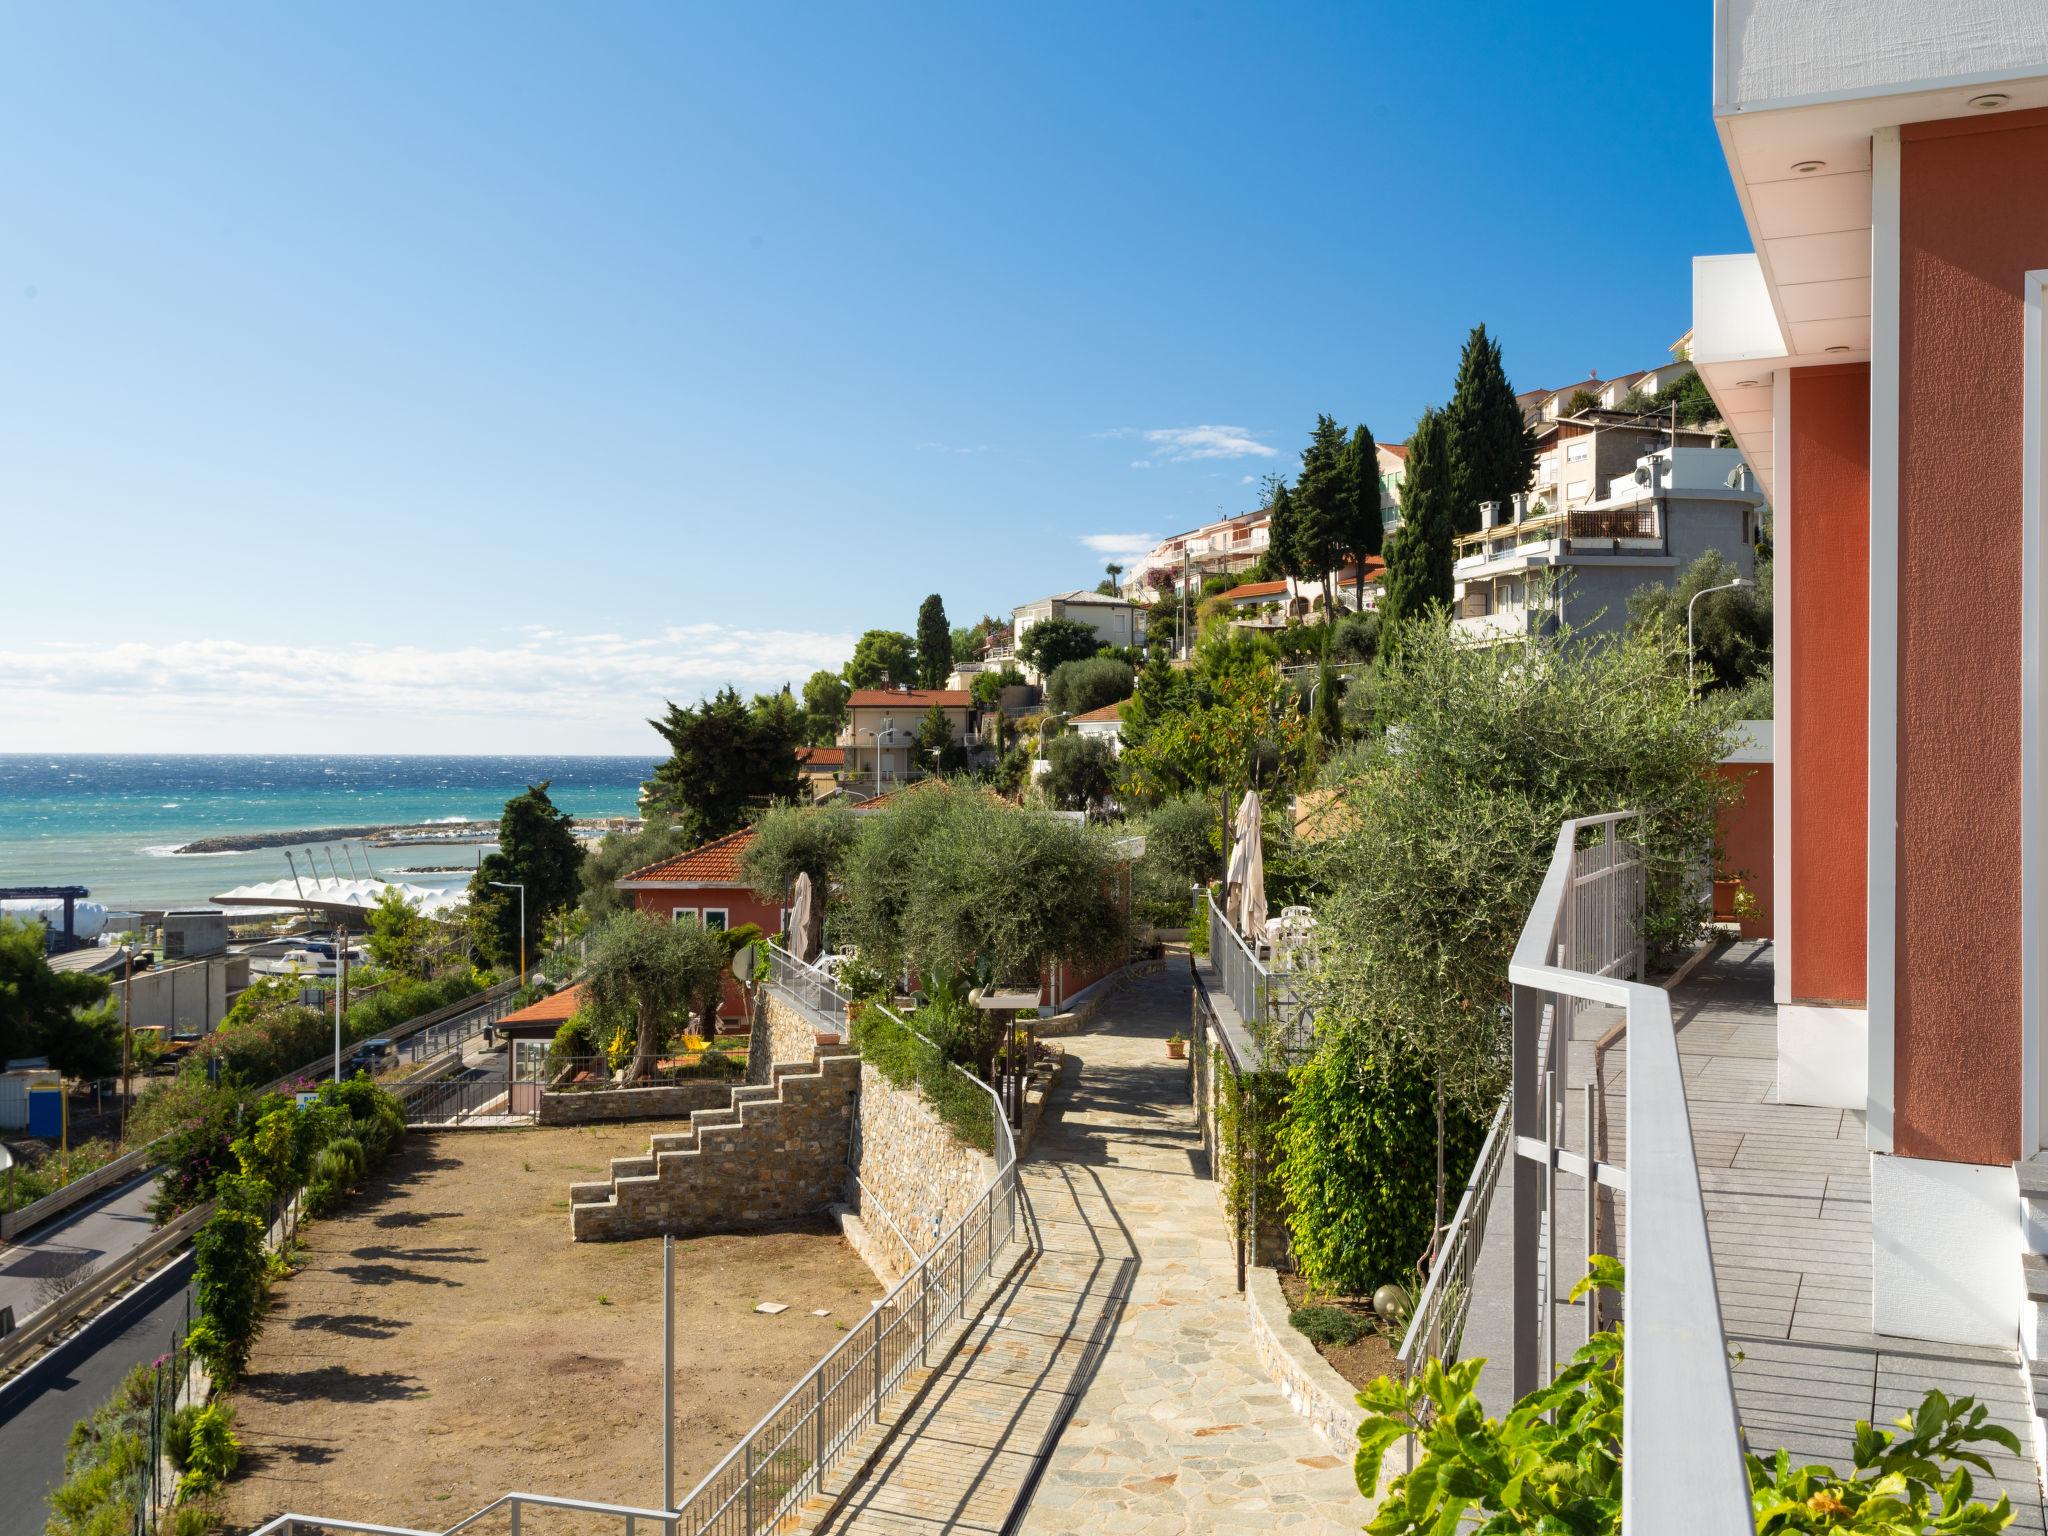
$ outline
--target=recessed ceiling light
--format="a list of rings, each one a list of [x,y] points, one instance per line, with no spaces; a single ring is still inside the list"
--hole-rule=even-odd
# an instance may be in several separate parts
[[[1826,161],[1818,159],[1811,159],[1794,163],[1790,168],[1796,173],[1804,175],[1819,172],[1825,168]]]
[[[1748,388],[1749,387],[1755,387],[1761,383],[1761,380],[1756,378],[1749,378],[1736,380],[1736,387]]]
[[[1823,350],[1827,353],[1845,353],[1853,350],[1850,346],[1843,344],[1829,345]]]
[[[2004,107],[2009,101],[2009,95],[2002,93],[1988,93],[1969,98],[1968,106],[1977,110],[1994,110]]]

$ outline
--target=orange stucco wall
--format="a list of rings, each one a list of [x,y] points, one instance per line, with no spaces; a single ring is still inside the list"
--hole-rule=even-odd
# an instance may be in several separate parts
[[[1716,873],[1715,918],[1726,921],[1734,918],[1733,889],[1723,883],[1740,881],[1756,904],[1752,913],[1739,919],[1742,939],[1764,939],[1774,937],[1773,883],[1774,857],[1773,820],[1773,764],[1722,763],[1717,771],[1741,787],[1741,797],[1720,808],[1717,829],[1720,856]]]
[[[1789,775],[1789,911],[1785,921],[1793,1001],[1861,1005],[1866,1000],[1869,600],[1869,372],[1866,364],[1800,368],[1790,378],[1788,557],[1776,598],[1789,606],[1787,734],[1778,767]]]
[[[2021,789],[2023,274],[2048,257],[2048,113],[1910,126],[1901,132],[1897,903],[1895,935],[1894,1136],[1900,1154],[1957,1161],[2004,1164],[2019,1157],[2022,1055],[2020,879]]]

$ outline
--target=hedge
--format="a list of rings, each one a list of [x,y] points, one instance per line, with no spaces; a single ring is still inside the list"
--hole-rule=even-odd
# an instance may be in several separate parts
[[[1294,1069],[1289,1103],[1279,1132],[1280,1181],[1288,1202],[1286,1218],[1296,1263],[1313,1294],[1362,1297],[1389,1280],[1412,1286],[1431,1243],[1434,1221],[1436,1135],[1434,1095],[1427,1080],[1406,1067],[1382,1065],[1360,1051],[1344,1032],[1331,1032],[1306,1064]],[[1454,1108],[1447,1109],[1447,1175],[1453,1190],[1462,1184],[1484,1139],[1484,1124]]]
[[[984,1153],[994,1151],[994,1103],[990,1092],[948,1061],[943,1054],[881,1008],[871,1005],[858,1009],[851,1026],[852,1040],[860,1056],[893,1085],[903,1087],[914,1083],[925,1100],[960,1140]]]

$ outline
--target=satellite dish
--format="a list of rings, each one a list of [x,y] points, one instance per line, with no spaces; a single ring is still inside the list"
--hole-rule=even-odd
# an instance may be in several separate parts
[[[758,961],[757,956],[758,942],[750,942],[737,949],[731,960],[731,971],[735,978],[743,983],[751,982],[756,972]]]

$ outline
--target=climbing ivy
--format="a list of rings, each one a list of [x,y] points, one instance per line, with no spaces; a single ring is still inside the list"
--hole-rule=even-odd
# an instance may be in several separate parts
[[[1255,1255],[1257,1250],[1256,1227],[1277,1220],[1285,1204],[1280,1178],[1279,1132],[1287,1102],[1287,1080],[1283,1074],[1264,1072],[1237,1073],[1227,1053],[1220,1046],[1212,1047],[1218,1133],[1217,1172],[1233,1227],[1250,1234]]]

